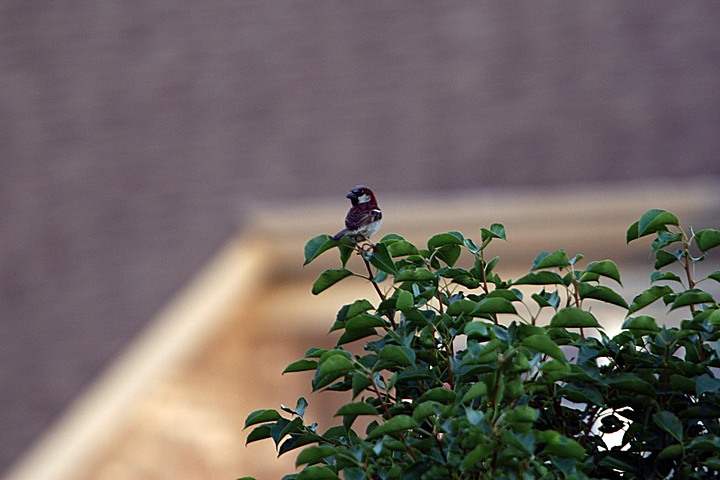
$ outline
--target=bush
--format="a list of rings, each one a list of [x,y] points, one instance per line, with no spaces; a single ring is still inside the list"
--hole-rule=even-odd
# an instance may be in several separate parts
[[[500,223],[481,229],[479,243],[454,231],[430,237],[425,248],[419,248],[398,235],[387,235],[375,245],[357,246],[321,235],[309,241],[305,248],[306,265],[328,250],[339,250],[341,267],[323,271],[311,289],[316,295],[347,277],[361,277],[373,284],[379,300],[360,299],[340,309],[331,331],[341,331],[337,346],[330,350],[312,348],[284,372],[314,371],[313,391],[348,391],[348,401],[335,414],[343,421],[323,432],[305,420],[306,399],[299,398],[296,407],[255,411],[247,417],[245,428],[254,426],[246,442],[271,438],[281,454],[302,447],[296,462],[302,469],[284,479],[423,479],[690,478],[720,478],[720,353],[716,342],[720,336],[720,306],[710,294],[700,288],[701,282],[720,282],[720,270],[702,279],[695,278],[695,264],[704,260],[708,251],[720,244],[720,230],[683,230],[674,214],[651,209],[627,230],[627,242],[650,236],[655,263],[651,287],[636,296],[629,305],[614,289],[622,282],[618,268],[612,260],[593,261],[580,268],[581,254],[570,258],[563,249],[538,255],[528,273],[514,280],[502,279],[495,269],[500,258],[487,258],[492,243],[505,240],[505,229]],[[612,304],[628,312],[620,333],[610,339],[588,306],[596,301]],[[663,326],[653,317],[639,312],[658,301],[687,315],[678,328]],[[354,251],[362,257],[366,268],[361,274],[346,267]],[[364,341],[363,355],[352,355],[344,345]],[[611,432],[623,437],[619,445],[608,447],[603,438]],[[360,415],[371,421],[362,432],[352,428]],[[471,268],[458,267],[462,253],[471,263]]]

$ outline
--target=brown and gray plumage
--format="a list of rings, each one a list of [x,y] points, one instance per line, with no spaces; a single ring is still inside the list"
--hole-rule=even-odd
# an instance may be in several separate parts
[[[369,240],[379,230],[382,220],[382,212],[378,206],[376,198],[373,192],[367,186],[361,185],[357,185],[345,196],[350,199],[352,206],[345,217],[345,228],[332,237],[336,241],[346,237],[357,243]]]

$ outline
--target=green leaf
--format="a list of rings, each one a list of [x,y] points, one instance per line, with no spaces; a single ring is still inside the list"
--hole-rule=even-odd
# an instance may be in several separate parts
[[[399,310],[404,312],[408,310],[413,307],[414,303],[414,299],[413,294],[406,290],[398,290],[396,302],[396,308]]]
[[[414,281],[431,281],[435,280],[436,276],[433,272],[426,268],[404,268],[395,277],[395,282]]]
[[[469,289],[474,289],[478,288],[480,284],[480,280],[470,275],[460,275],[453,277],[452,282],[463,286]]]
[[[315,347],[311,347],[311,348],[307,350],[304,356],[307,358],[320,358],[325,354],[329,351],[328,350],[320,348]]]
[[[507,344],[498,338],[494,338],[489,341],[483,345],[477,357],[482,357],[489,354],[494,352],[499,349],[502,351],[506,348]]]
[[[580,460],[584,460],[586,456],[586,453],[583,447],[576,441],[561,435],[557,432],[553,430],[546,430],[539,433],[539,441],[547,443],[545,450],[549,453],[557,456],[573,458]]]
[[[485,415],[482,410],[476,410],[466,406],[465,411],[465,415],[468,421],[471,425],[476,426],[484,419]]]
[[[706,278],[714,280],[718,282],[720,282],[720,269],[719,271],[715,271],[708,275]]]
[[[471,238],[465,238],[463,242],[464,245],[470,252],[474,254],[478,253],[481,249],[481,247],[476,244]]]
[[[671,435],[674,439],[680,443],[683,441],[683,429],[681,420],[674,414],[668,411],[663,411],[653,414],[652,417],[653,421],[661,428]]]
[[[305,258],[304,265],[307,265],[324,252],[339,244],[339,242],[335,241],[327,234],[319,235],[309,240],[304,247],[304,252]]]
[[[318,364],[317,361],[305,359],[301,359],[290,364],[283,370],[282,374],[291,373],[316,369]]]
[[[519,406],[507,412],[504,416],[504,420],[509,423],[534,423],[539,417],[539,412],[537,409],[527,406]]]
[[[248,415],[245,422],[243,429],[256,424],[276,421],[282,418],[280,414],[276,410],[272,409],[263,409],[261,410],[257,410]]]
[[[510,301],[505,298],[499,297],[494,297],[488,298],[486,297],[478,302],[470,315],[473,316],[477,316],[481,314],[490,314],[505,313],[516,314],[517,312],[515,308]]]
[[[486,274],[488,274],[493,271],[493,270],[500,260],[500,256],[494,256],[490,261],[486,263],[484,270]]]
[[[313,285],[312,289],[312,293],[316,295],[338,282],[343,279],[354,274],[350,270],[343,268],[338,269],[329,269],[321,273],[320,275]]]
[[[470,388],[462,397],[462,403],[467,403],[477,398],[487,395],[487,385],[483,382],[475,382]]]
[[[418,422],[423,420],[432,415],[435,415],[438,410],[444,408],[444,405],[434,401],[426,401],[424,402],[418,403],[416,407],[414,408],[412,417]]]
[[[653,303],[659,299],[674,292],[670,286],[656,286],[651,287],[635,297],[630,306],[630,312],[635,312]]]
[[[550,324],[551,327],[567,328],[600,328],[600,325],[596,319],[591,313],[576,307],[567,307],[559,310],[552,318]]]
[[[377,327],[383,327],[387,326],[386,322],[380,316],[364,313],[351,318],[346,322],[345,327],[346,331],[357,331]]]
[[[651,282],[666,281],[672,281],[682,283],[682,279],[679,276],[672,272],[662,272],[656,271],[651,274]]]
[[[565,356],[562,350],[551,338],[546,335],[539,334],[535,334],[524,339],[520,344],[523,346],[547,355],[558,360],[565,361]]]
[[[416,246],[409,242],[404,240],[400,240],[387,245],[388,251],[393,258],[396,257],[418,254],[418,250]]]
[[[302,428],[303,419],[299,417],[297,417],[291,421],[287,419],[283,418],[279,420],[274,424],[271,425],[271,436],[277,447],[279,445],[283,438],[290,434],[299,432]]]
[[[344,345],[358,340],[366,337],[373,336],[378,334],[375,328],[369,328],[361,328],[345,329],[345,331],[340,337],[337,341],[338,345]]]
[[[338,245],[340,256],[340,260],[343,267],[346,267],[347,264],[352,255],[355,250],[354,248],[344,244]]]
[[[357,372],[353,372],[352,379],[352,385],[353,397],[351,398],[356,398],[361,392],[371,385],[370,379],[365,375]]]
[[[376,270],[375,275],[371,280],[375,283],[381,283],[385,281],[388,277],[390,275],[386,272],[381,270]]]
[[[646,315],[640,315],[636,317],[629,317],[623,322],[622,328],[631,330],[640,335],[645,335],[659,332],[660,330],[654,318]]]
[[[449,404],[455,401],[456,393],[452,390],[442,387],[436,387],[425,392],[418,400],[418,402],[430,401],[434,401],[443,404]]]
[[[569,366],[564,359],[561,361],[552,359],[546,362],[542,363],[540,367],[540,371],[547,373],[549,377],[559,377],[563,378],[569,374],[571,370]]]
[[[346,374],[353,369],[353,362],[344,355],[336,354],[327,358],[321,362],[316,372],[315,378],[313,382],[314,391],[328,385],[337,378]]]
[[[463,331],[469,338],[474,339],[483,339],[489,336],[489,329],[488,324],[480,321],[474,321],[465,324]]]
[[[513,285],[551,285],[556,284],[563,285],[564,283],[562,277],[555,272],[545,271],[535,272],[527,274],[512,282]]]
[[[686,306],[705,303],[716,303],[710,294],[698,289],[689,289],[677,295],[671,306],[670,310]]]
[[[281,409],[286,412],[295,415],[299,416],[303,416],[308,404],[304,397],[300,397],[297,401],[294,409],[288,407],[284,405],[281,405]]]
[[[673,244],[682,242],[683,234],[680,232],[675,232],[673,233],[665,231],[659,231],[655,240],[652,242],[651,249],[652,252],[656,252],[661,249]]]
[[[639,221],[636,221],[629,227],[626,233],[626,243],[630,243],[630,242],[639,238],[639,230],[638,232]]]
[[[576,386],[571,384],[567,384],[560,390],[561,394],[561,398],[577,403],[586,403],[591,405],[604,406],[605,402],[602,393],[595,388],[587,386]]]
[[[492,238],[496,238],[506,240],[506,234],[505,227],[501,224],[495,223],[491,225],[490,229],[481,228],[481,238],[482,242]]]
[[[610,468],[633,474],[633,475],[626,478],[636,478],[634,474],[638,471],[638,467],[634,463],[635,458],[627,453],[622,451],[613,451],[611,450],[608,455],[601,459],[598,465]]]
[[[720,325],[720,309],[715,309],[708,315],[707,320],[708,324],[711,325],[715,326]]]
[[[380,351],[378,356],[380,360],[393,363],[393,364],[403,366],[409,366],[415,364],[415,351],[408,347],[393,345],[385,345]]]
[[[490,228],[490,230],[495,236],[496,237],[503,240],[506,240],[506,233],[504,225],[503,225],[499,223],[493,223]]]
[[[470,469],[486,459],[495,451],[495,449],[492,444],[480,444],[468,453],[463,459],[461,465],[463,471]]]
[[[371,264],[380,270],[390,274],[396,274],[397,270],[386,245],[382,243],[379,243],[375,245],[369,258]]]
[[[569,260],[567,254],[564,250],[557,250],[551,253],[542,252],[536,257],[531,268],[532,271],[549,268],[561,268],[569,266]]]
[[[337,454],[337,451],[335,447],[327,446],[313,446],[305,449],[299,453],[296,459],[295,466],[297,467],[304,464],[310,464],[317,463],[326,458]]]
[[[453,266],[458,259],[461,254],[461,250],[460,246],[454,245],[444,245],[437,249],[434,253],[433,258],[442,260],[449,266]],[[433,264],[436,268],[438,267],[434,264],[438,262],[436,260]]]
[[[403,241],[406,239],[402,236],[394,233],[390,233],[385,235],[381,238],[380,243],[385,243],[388,245],[398,241]]]
[[[696,393],[696,388],[697,382],[693,379],[688,378],[682,375],[676,374],[671,374],[669,378],[669,384],[672,389],[680,391],[684,393]]]
[[[671,460],[675,458],[681,457],[683,453],[683,446],[680,444],[672,444],[662,449],[657,456],[657,460],[662,461]]]
[[[343,321],[365,312],[374,308],[371,302],[365,299],[357,300],[351,304],[344,306],[341,310],[343,313],[342,317],[339,312],[337,320],[339,321]]]
[[[491,291],[485,296],[485,299],[498,298],[502,298],[507,300],[511,302],[522,301],[523,297],[522,292],[517,289],[510,289],[498,288]]]
[[[584,299],[587,298],[593,299],[616,305],[627,309],[628,305],[624,299],[617,293],[608,287],[601,285],[591,285],[581,281],[578,285],[578,291],[580,298]]]
[[[449,232],[437,234],[430,238],[427,243],[429,250],[434,250],[441,247],[448,245],[462,245],[464,237],[458,232]]]
[[[603,260],[601,261],[590,262],[584,271],[583,275],[590,273],[596,274],[615,280],[618,284],[622,285],[619,269],[613,260]],[[580,281],[584,280],[583,276],[581,276]]]
[[[585,282],[598,282],[599,284],[600,279],[600,275],[596,273],[590,272],[582,272],[579,277],[578,280]]]
[[[712,229],[704,229],[695,233],[695,239],[698,247],[701,251],[705,252],[711,249],[720,245],[720,231]]]
[[[398,382],[411,382],[417,380],[423,380],[438,381],[438,376],[431,370],[425,366],[412,365],[412,366],[407,367],[400,372],[397,377]]]
[[[339,478],[332,468],[325,466],[316,465],[314,466],[307,467],[297,475],[296,480],[338,480]]]
[[[658,250],[655,254],[656,260],[654,266],[655,269],[658,270],[677,261],[678,260],[677,256],[671,253],[664,250]]]
[[[365,402],[353,402],[341,406],[335,414],[335,416],[350,415],[380,415],[376,408],[369,404]]]
[[[386,435],[390,435],[401,431],[419,427],[418,423],[411,417],[407,415],[397,415],[385,423],[378,426],[367,434],[367,440],[372,440]]]
[[[265,439],[271,437],[273,424],[264,424],[259,426],[254,429],[249,433],[246,441],[246,445],[253,442]]]
[[[698,397],[705,393],[709,393],[714,394],[720,392],[720,379],[714,378],[707,374],[704,374],[696,378],[696,393]]]
[[[467,299],[459,299],[450,304],[447,309],[447,314],[451,316],[458,316],[462,314],[467,315],[471,315],[477,306],[477,302]]]
[[[551,307],[557,309],[561,300],[557,291],[546,292],[544,288],[540,294],[534,293],[530,296],[541,307]]]
[[[707,434],[694,438],[687,446],[688,449],[704,451],[705,452],[720,452],[720,437],[710,434]]]
[[[679,226],[679,219],[672,213],[659,209],[652,209],[643,214],[638,223],[638,238],[660,231],[666,231],[668,225]]]
[[[607,379],[607,382],[610,386],[626,392],[654,397],[656,392],[654,387],[646,381],[636,375],[627,373],[617,373]]]

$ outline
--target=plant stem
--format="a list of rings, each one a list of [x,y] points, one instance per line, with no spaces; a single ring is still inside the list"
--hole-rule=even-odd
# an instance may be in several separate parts
[[[694,280],[691,267],[692,262],[691,258],[690,249],[690,241],[687,237],[684,231],[681,230],[683,237],[683,246],[684,260],[683,264],[685,273],[688,283],[688,288],[691,289],[695,288],[696,283]],[[691,314],[695,314],[695,305],[691,303],[690,308]]]
[[[446,339],[445,336],[441,335],[439,329],[433,324],[433,328],[442,342],[445,352],[445,358],[448,375],[448,382],[451,388],[454,389],[455,381],[451,366],[451,358],[454,354],[452,344],[452,338]],[[444,307],[442,301],[442,297],[438,284],[437,295],[436,295],[439,305],[438,311],[442,315],[444,312]]]
[[[363,254],[364,252],[361,247],[357,246],[358,252],[362,259],[365,264],[366,268],[368,272],[368,280],[373,286],[381,301],[385,301],[386,297],[379,287],[379,285],[373,280],[374,276],[369,262]],[[388,313],[387,317],[390,322],[393,329],[397,329],[397,324],[394,319],[392,314]]]
[[[382,292],[379,287],[377,283],[373,280],[374,276],[369,262],[361,253],[361,258],[362,258],[366,266],[369,275],[368,279],[372,284],[381,300],[384,301],[386,300],[386,296]]]
[[[485,261],[484,260],[484,255],[482,249],[479,253],[480,262],[482,277],[483,282],[481,286],[484,292],[488,294],[489,288],[488,290],[487,276],[485,271],[486,265]]]
[[[392,418],[392,415],[386,401],[385,397],[382,396],[376,383],[374,377],[371,373],[371,384],[375,393],[382,404],[388,419]],[[409,453],[413,460],[413,461],[417,462],[418,459],[415,453],[409,445],[405,436],[402,432],[399,432],[399,436]]]

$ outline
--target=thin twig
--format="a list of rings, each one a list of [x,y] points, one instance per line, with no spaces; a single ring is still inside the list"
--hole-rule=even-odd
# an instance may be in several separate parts
[[[356,245],[357,250],[362,259],[365,264],[366,268],[368,272],[368,280],[373,286],[381,301],[386,301],[386,296],[380,289],[378,284],[374,280],[374,275],[371,268],[370,264],[363,254],[364,250],[358,245]],[[387,317],[390,322],[393,329],[397,329],[397,324],[394,319],[392,314],[388,313]]]
[[[373,375],[371,374],[370,381],[371,379],[371,384],[375,393],[382,404],[385,412],[388,418],[388,419],[392,419],[392,415],[386,401],[386,399],[380,392]],[[418,459],[415,453],[409,444],[408,445],[407,439],[403,433],[399,431],[399,436],[409,453],[413,460],[417,463]]]

